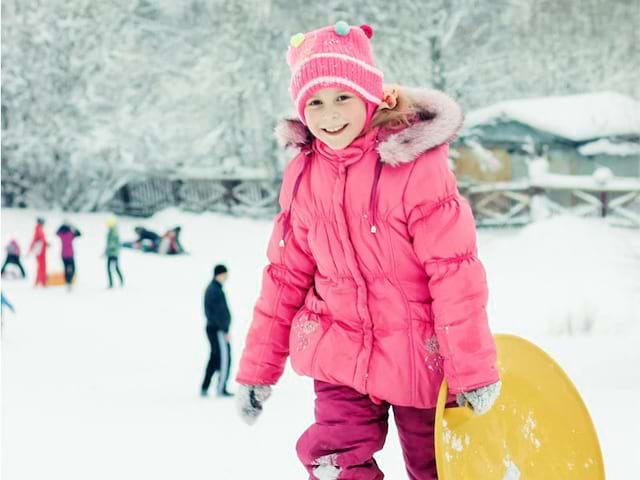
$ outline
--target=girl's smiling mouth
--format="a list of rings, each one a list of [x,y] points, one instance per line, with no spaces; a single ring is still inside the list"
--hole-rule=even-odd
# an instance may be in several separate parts
[[[348,123],[340,127],[334,128],[322,128],[322,130],[326,133],[330,135],[336,135],[342,132],[348,125]]]

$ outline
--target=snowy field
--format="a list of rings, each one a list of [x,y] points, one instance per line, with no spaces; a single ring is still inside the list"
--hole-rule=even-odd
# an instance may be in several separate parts
[[[22,258],[30,279],[2,281],[2,289],[16,308],[16,314],[4,310],[2,341],[2,479],[7,480],[60,479],[68,480],[133,479],[306,479],[295,455],[295,441],[313,419],[312,383],[287,370],[256,426],[248,427],[237,417],[233,400],[199,397],[199,388],[208,352],[201,301],[215,262],[226,262],[231,274],[225,287],[233,316],[232,335],[234,362],[239,358],[259,284],[271,222],[231,218],[212,214],[196,215],[167,210],[148,220],[119,219],[121,240],[132,238],[134,225],[140,224],[160,230],[179,224],[183,226],[183,243],[191,255],[169,258],[124,250],[120,263],[127,282],[125,288],[106,289],[105,261],[101,256],[105,244],[107,215],[95,214],[74,215],[47,214],[46,232],[52,245],[48,261],[50,271],[61,270],[58,239],[53,235],[62,218],[69,218],[84,234],[76,241],[78,278],[74,291],[68,293],[64,288],[32,289],[35,260]],[[565,368],[586,400],[600,437],[609,479],[633,479],[640,469],[640,368],[640,232],[609,227],[598,220],[558,218],[517,230],[481,230],[479,236],[481,257],[487,268],[490,286],[490,315],[493,331],[520,334],[539,344]],[[15,236],[25,252],[31,239],[36,211],[2,210],[2,246]],[[377,457],[389,480],[406,478],[393,422],[384,451]]]

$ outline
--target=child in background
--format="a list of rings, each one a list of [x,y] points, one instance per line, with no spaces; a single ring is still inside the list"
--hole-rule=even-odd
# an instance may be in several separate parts
[[[107,225],[108,229],[105,252],[105,255],[107,259],[107,268],[109,287],[107,288],[113,288],[112,267],[119,277],[121,288],[124,284],[123,276],[119,267],[119,263],[120,241],[117,226],[117,221],[114,217],[110,217],[107,221]]]
[[[483,266],[477,256],[475,225],[470,206],[460,195],[448,162],[449,144],[461,126],[463,117],[459,105],[440,91],[399,87],[383,89],[383,75],[374,62],[370,44],[373,28],[340,23],[292,37],[287,58],[292,74],[289,90],[299,119],[287,121],[280,128],[282,143],[300,150],[285,170],[280,195],[281,213],[277,216],[268,249],[269,264],[264,271],[262,287],[240,363],[238,402],[243,419],[253,424],[283,371],[288,355],[295,372],[315,379],[315,421],[297,442],[297,453],[312,479],[381,479],[383,475],[373,457],[385,442],[389,407],[393,408],[408,475],[413,480],[435,479],[434,418],[438,388],[445,377],[449,384],[450,400],[469,404],[478,415],[488,411],[500,392],[495,345],[486,319],[487,285]]]
[[[37,272],[34,287],[40,286],[45,287],[47,283],[47,273],[46,252],[49,245],[46,239],[44,228],[45,221],[43,217],[38,217],[32,241],[27,255],[35,254],[37,263]]]
[[[158,249],[158,253],[162,254],[171,255],[183,254],[185,252],[180,240],[181,226],[177,226],[166,231],[160,240]]]
[[[59,228],[56,233],[61,241],[61,254],[64,268],[65,282],[69,291],[71,290],[73,280],[76,271],[75,256],[73,245],[74,239],[82,236],[79,230],[65,221]]]
[[[21,263],[20,256],[20,247],[15,239],[11,239],[5,249],[7,253],[5,261],[1,269],[0,275],[4,275],[5,273],[6,267],[11,264],[16,265],[21,272],[22,278],[26,277],[25,271]]]

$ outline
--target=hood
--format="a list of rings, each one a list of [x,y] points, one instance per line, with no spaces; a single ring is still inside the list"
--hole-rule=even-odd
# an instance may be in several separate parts
[[[405,96],[415,112],[416,119],[411,125],[397,129],[381,127],[378,136],[380,141],[377,149],[382,162],[391,165],[412,162],[425,152],[444,143],[450,143],[455,139],[463,124],[464,116],[460,105],[450,97],[441,91],[430,89],[399,87],[400,94]],[[313,139],[312,134],[304,124],[298,119],[284,119],[277,126],[275,131],[279,144],[284,147],[291,147],[301,149],[310,147]]]

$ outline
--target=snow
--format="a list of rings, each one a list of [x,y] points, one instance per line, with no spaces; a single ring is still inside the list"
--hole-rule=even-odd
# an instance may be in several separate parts
[[[305,474],[295,454],[295,442],[313,419],[312,380],[296,376],[289,367],[254,426],[243,424],[232,399],[199,398],[199,388],[208,353],[201,302],[214,263],[225,262],[231,271],[226,289],[232,313],[232,361],[237,365],[259,287],[271,222],[207,214],[190,214],[168,209],[148,220],[120,218],[120,238],[130,239],[133,226],[140,224],[160,230],[179,224],[183,227],[183,242],[190,255],[170,258],[124,251],[120,260],[127,286],[108,291],[103,252],[108,214],[66,214],[84,233],[77,241],[78,281],[72,293],[60,288],[33,290],[30,280],[4,280],[1,289],[16,308],[16,314],[4,311],[2,347],[2,478],[8,480],[43,478],[90,479],[233,479],[264,478],[267,467],[278,471],[278,478],[303,478]],[[626,478],[640,468],[640,426],[633,408],[640,393],[640,301],[640,231],[612,228],[598,219],[557,217],[517,230],[479,230],[479,251],[487,269],[490,288],[489,314],[493,330],[524,336],[541,346],[563,366],[581,392],[598,431],[609,478]],[[24,251],[28,245],[37,211],[2,210],[2,245],[15,235]],[[377,460],[389,479],[406,478],[395,426],[390,422],[389,437]],[[58,241],[52,236],[63,214],[47,213],[46,231],[53,246],[49,254],[50,269],[60,269]],[[34,259],[23,259],[30,276],[34,274]]]
[[[549,174],[531,179],[531,185],[543,188],[573,190],[584,190],[614,192],[627,192],[640,190],[640,178],[626,177],[615,177],[611,172],[607,174],[605,169],[595,170],[593,175],[575,175]]]
[[[534,157],[528,164],[528,170],[530,185],[543,188],[571,190],[584,190],[610,192],[628,192],[640,190],[640,178],[628,177],[616,177],[610,169],[606,167],[597,167],[591,175],[573,175],[549,173],[549,165],[547,160],[542,157]]]
[[[506,468],[505,474],[503,480],[520,480],[520,472],[516,465],[508,458],[503,460],[503,462]]]
[[[605,155],[627,157],[640,155],[640,143],[628,142],[613,142],[608,139],[602,139],[588,143],[578,148],[579,154],[586,156]]]
[[[478,160],[481,170],[486,173],[487,172],[493,173],[498,172],[502,167],[502,161],[494,155],[492,151],[485,148],[477,141],[473,139],[465,139],[465,145],[469,146],[474,154],[474,157]]]
[[[316,459],[313,464],[318,466],[313,468],[313,475],[319,480],[335,480],[339,477],[340,471],[339,467],[336,464],[336,459],[337,455],[334,453],[332,454],[325,455]]]
[[[468,113],[465,120],[465,129],[506,121],[516,121],[556,136],[577,142],[606,137],[634,135],[640,135],[640,102],[621,94],[609,92],[564,96],[555,96],[504,101]]]
[[[335,480],[338,478],[340,471],[338,468],[330,465],[323,465],[313,469],[314,476],[319,480]]]

